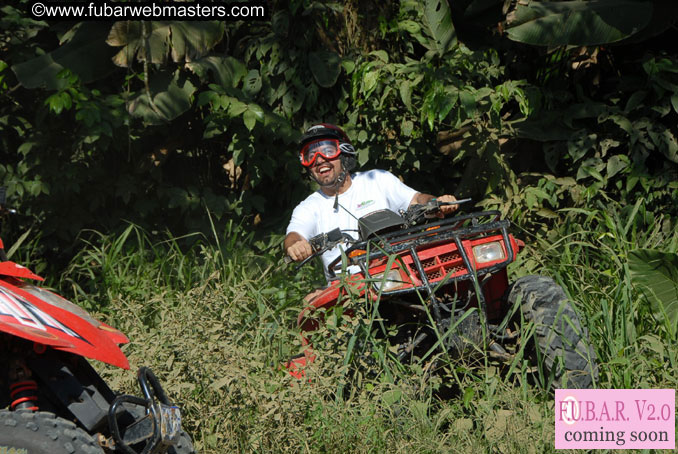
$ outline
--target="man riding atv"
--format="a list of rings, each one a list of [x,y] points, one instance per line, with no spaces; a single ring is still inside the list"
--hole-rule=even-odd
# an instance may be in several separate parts
[[[425,204],[436,197],[418,192],[404,184],[390,172],[382,170],[372,170],[365,172],[349,173],[356,167],[356,152],[345,132],[335,124],[321,123],[307,129],[300,140],[300,160],[311,178],[319,184],[319,189],[310,195],[295,208],[286,232],[284,247],[287,254],[293,261],[302,261],[313,254],[313,250],[308,240],[318,234],[336,229],[358,231],[358,219],[368,213],[383,209],[388,209],[397,212],[415,204]],[[326,266],[341,254],[337,246],[322,256],[326,280],[331,280]],[[440,207],[442,217],[458,209],[458,205],[444,205]],[[442,195],[436,198],[441,202],[455,202],[456,198],[451,195]]]
[[[598,373],[596,354],[590,343],[588,332],[563,289],[551,277],[534,275],[522,276],[513,282],[509,279],[508,265],[514,261],[525,244],[509,232],[510,223],[497,210],[481,211],[435,219],[455,211],[460,202],[450,195],[435,197],[412,190],[389,172],[379,170],[350,174],[355,165],[355,151],[345,133],[335,125],[322,124],[311,127],[301,138],[300,160],[321,188],[295,207],[284,244],[289,258],[304,263],[321,253],[328,286],[309,294],[296,324],[306,334],[316,330],[323,319],[322,312],[347,301],[349,295],[378,304],[380,320],[393,329],[383,333],[397,352],[398,361],[429,358],[434,352],[446,352],[450,357],[461,358],[484,350],[491,357],[508,364],[526,358],[544,386],[587,388],[595,385]],[[302,333],[303,353],[285,365],[296,379],[304,376],[304,369],[315,357],[310,340]],[[349,272],[345,279],[335,279],[336,271],[343,272],[346,265]]]

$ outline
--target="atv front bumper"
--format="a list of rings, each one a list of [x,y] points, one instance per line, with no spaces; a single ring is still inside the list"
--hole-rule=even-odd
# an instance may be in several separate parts
[[[169,400],[162,387],[149,367],[141,367],[138,372],[137,377],[144,398],[130,395],[121,395],[115,398],[109,409],[108,416],[109,426],[116,450],[128,454],[161,454],[166,452],[169,447],[176,444],[182,431],[180,409]],[[144,409],[143,415],[133,414],[134,422],[125,425],[121,424],[121,413],[134,413],[129,410],[134,407],[138,410]]]

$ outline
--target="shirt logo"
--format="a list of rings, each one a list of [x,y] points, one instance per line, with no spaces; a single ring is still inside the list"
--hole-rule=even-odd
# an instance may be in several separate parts
[[[369,206],[373,205],[376,202],[373,200],[367,200],[360,203],[356,206],[356,209],[360,210]]]

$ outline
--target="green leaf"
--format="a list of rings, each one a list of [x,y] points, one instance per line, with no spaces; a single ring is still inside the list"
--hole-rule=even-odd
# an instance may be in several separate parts
[[[350,59],[346,58],[341,61],[341,65],[346,72],[347,74],[351,74],[354,70],[356,65],[354,61]]]
[[[401,99],[403,103],[410,111],[412,107],[411,102],[412,88],[410,83],[407,79],[400,84],[400,93]]]
[[[19,248],[26,240],[30,234],[32,229],[29,228],[29,229],[24,232],[19,238],[12,243],[12,245],[6,254],[8,259],[11,259],[15,253]]]
[[[645,98],[648,92],[640,90],[642,91],[637,91],[632,94],[627,103],[624,110],[627,114],[640,105]]]
[[[670,161],[678,165],[678,142],[672,132],[666,129],[659,137],[660,148],[665,157]]]
[[[252,131],[255,125],[256,121],[256,115],[253,111],[248,109],[243,114],[243,120],[245,125],[249,131]]]
[[[473,387],[470,386],[465,388],[462,401],[464,407],[469,407],[469,405],[473,399],[475,395],[475,391]]]
[[[364,148],[359,150],[358,155],[358,162],[360,166],[364,165],[368,162],[369,158],[369,148]]]
[[[317,52],[311,52],[308,57],[308,62],[311,73],[318,84],[322,87],[328,88],[334,86],[337,81],[341,71],[341,59],[337,53],[325,51],[321,51]]]
[[[475,113],[476,109],[476,103],[475,98],[472,93],[466,90],[459,90],[459,100],[462,106],[468,117],[472,117]]]
[[[233,158],[234,164],[235,166],[239,166],[243,163],[244,159],[243,149],[240,147],[236,147],[233,153]]]
[[[414,123],[412,121],[408,120],[404,120],[401,126],[402,134],[408,137],[410,137],[412,133],[414,127]]]
[[[368,135],[367,131],[363,130],[360,130],[357,136],[357,138],[358,142],[363,143],[368,140]]]
[[[363,77],[363,92],[367,97],[373,91],[377,84],[379,76],[379,70],[374,70],[366,73]]]
[[[412,20],[405,20],[398,22],[398,28],[406,31],[411,34],[417,34],[421,32],[421,28],[420,24]]]
[[[616,155],[607,160],[607,177],[611,178],[629,165],[629,157],[622,155]]]
[[[382,50],[376,50],[371,52],[370,51],[370,55],[373,55],[380,59],[383,63],[388,63],[389,61],[388,54],[386,51]]]
[[[533,45],[546,46],[574,45],[581,46],[590,46],[617,42],[631,36],[647,26],[652,16],[653,6],[651,1],[629,0],[573,0],[569,1],[518,2],[516,9],[507,15],[507,35],[512,40]]]
[[[459,93],[455,91],[451,93],[447,93],[444,98],[444,102],[440,108],[438,115],[439,121],[443,121],[448,115],[451,110],[455,107],[459,97]]]
[[[262,80],[258,70],[253,69],[248,72],[245,78],[244,82],[243,91],[249,95],[252,96],[256,95],[261,89],[262,85]]]
[[[207,56],[197,61],[187,63],[186,67],[195,73],[203,81],[208,80],[208,73],[212,73],[213,80],[223,87],[236,87],[240,81],[244,78],[247,73],[246,66],[234,57]]]
[[[394,389],[386,391],[382,394],[382,401],[385,406],[388,407],[401,401],[402,397],[402,391],[398,389]]]
[[[678,93],[674,93],[671,97],[671,103],[675,112],[678,113]]]
[[[630,252],[628,260],[631,282],[636,289],[645,295],[648,300],[655,315],[660,320],[668,319],[675,330],[678,319],[678,254],[662,252],[649,249],[638,249]]]
[[[181,73],[178,69],[173,76],[167,73],[157,73],[149,82],[149,86],[151,94],[150,100],[145,91],[140,92],[131,102],[129,108],[129,113],[134,116],[143,118],[146,123],[153,124],[161,124],[172,120],[188,110],[191,106],[191,97],[196,89],[188,79],[182,77]]]
[[[544,218],[551,219],[557,219],[558,215],[550,209],[541,207],[536,213],[538,213],[536,214]]]
[[[263,121],[264,119],[264,110],[258,105],[253,103],[248,105],[248,111],[250,111],[254,114],[255,118],[259,121]]]
[[[72,107],[72,102],[71,98],[69,94],[65,92],[58,92],[48,97],[45,101],[45,105],[47,105],[52,112],[58,115],[64,110],[68,110]]]
[[[284,112],[289,116],[297,112],[301,108],[304,99],[304,95],[298,91],[295,87],[290,87],[284,95],[282,100]]]
[[[398,29],[403,30],[411,35],[418,42],[425,47],[429,47],[429,40],[422,35],[422,29],[420,24],[412,20],[406,20],[398,22]]]
[[[65,69],[69,70],[85,83],[94,81],[106,76],[116,68],[111,63],[111,58],[116,52],[104,43],[108,30],[98,22],[82,22],[73,27],[73,35],[72,39],[51,52],[21,63],[12,66],[12,70],[23,87],[31,89],[43,87],[49,90],[62,89],[67,85],[68,80],[58,76]]]
[[[452,20],[451,11],[447,0],[424,0],[424,23],[427,27],[430,35],[433,38],[432,47],[439,55],[443,55],[447,51],[457,44],[456,33]]]
[[[191,61],[204,55],[222,39],[224,32],[224,25],[223,21],[206,21],[202,22],[184,21],[173,21],[171,25],[170,46],[172,58],[174,62]]]
[[[33,148],[38,144],[35,142],[24,142],[18,147],[17,152],[25,156],[29,153],[32,148]]]
[[[228,114],[232,117],[237,117],[244,113],[248,109],[248,105],[242,102],[235,98],[230,98],[230,102],[228,110]]]

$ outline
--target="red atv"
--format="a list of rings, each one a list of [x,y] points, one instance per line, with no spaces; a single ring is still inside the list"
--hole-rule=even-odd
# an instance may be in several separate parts
[[[389,210],[373,212],[359,219],[358,240],[354,239],[353,233],[337,229],[310,239],[314,253],[298,266],[341,244],[348,245],[347,249],[329,265],[329,273],[335,277],[348,268],[351,273],[344,273],[310,301],[298,317],[298,326],[306,333],[316,330],[322,317],[317,309],[328,309],[355,296],[377,302],[380,317],[396,329],[389,341],[398,347],[397,360],[408,361],[444,349],[454,358],[481,350],[500,360],[512,360],[520,345],[520,324],[534,331],[524,352],[556,387],[590,388],[597,378],[596,354],[590,345],[588,333],[561,287],[548,277],[525,276],[510,285],[507,273],[507,265],[514,261],[524,244],[508,232],[510,221],[501,219],[499,211],[486,211],[460,215],[442,220],[436,217],[442,203],[434,200],[425,205],[414,205],[398,214]],[[306,351],[287,365],[292,375],[302,378],[304,366],[315,358],[308,340],[302,336]]]
[[[44,280],[24,267],[8,260],[0,239],[0,362],[5,365],[0,371],[0,453],[59,454],[101,454],[105,453],[148,454],[154,453],[194,454],[191,440],[181,427],[181,412],[169,399],[151,370],[143,366],[138,372],[138,380],[143,397],[115,394],[91,366],[87,359],[97,360],[129,370],[129,362],[118,346],[130,342],[123,333],[91,317],[86,311],[56,294],[31,284],[29,280]],[[0,209],[4,206],[4,190],[0,190]]]

